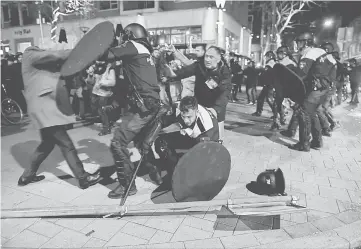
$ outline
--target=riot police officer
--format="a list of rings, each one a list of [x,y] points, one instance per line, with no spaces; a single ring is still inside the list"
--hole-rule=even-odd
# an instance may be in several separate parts
[[[264,101],[266,100],[272,110],[273,103],[272,98],[273,94],[272,79],[271,81],[272,76],[270,76],[270,71],[276,63],[276,57],[273,51],[267,51],[265,55],[266,62],[265,67],[265,71],[261,74],[260,78],[260,82],[263,86],[263,87],[259,96],[257,100],[257,107],[256,112],[251,115],[254,116],[261,116],[261,114],[263,110]]]
[[[322,134],[319,119],[316,111],[323,102],[326,96],[328,90],[336,76],[335,66],[336,62],[332,55],[328,54],[322,49],[314,46],[314,36],[309,32],[305,32],[298,37],[296,41],[299,51],[301,55],[299,65],[299,75],[303,80],[306,87],[306,95],[304,101],[299,106],[297,115],[299,122],[299,142],[289,148],[302,151],[309,151],[311,147],[315,149],[318,149],[322,147]],[[310,143],[310,135],[312,132],[312,140]]]
[[[131,162],[129,153],[127,148],[128,144],[136,138],[144,141],[152,131],[148,131],[148,127],[154,120],[160,109],[160,99],[159,94],[160,90],[158,85],[157,78],[156,69],[151,57],[151,54],[153,50],[147,38],[148,35],[146,30],[142,25],[135,23],[127,25],[122,33],[122,39],[124,42],[120,45],[109,50],[108,59],[122,60],[124,72],[131,89],[129,97],[131,109],[129,116],[123,118],[117,129],[114,132],[114,136],[111,142],[111,151],[115,162],[119,185],[107,195],[110,198],[124,198],[131,181],[135,169],[133,163]],[[158,169],[153,166],[150,170],[159,183],[161,179]],[[149,143],[141,142],[141,153],[146,154],[149,150]],[[129,195],[135,195],[137,191],[134,181],[130,188]],[[149,133],[144,134],[145,130]]]
[[[317,111],[317,115],[319,116],[320,122],[322,129],[322,135],[327,136],[331,136],[331,126],[332,128],[336,127],[337,122],[334,118],[330,108],[332,98],[336,93],[336,79],[337,81],[336,77],[331,83],[331,85],[327,92],[327,93],[326,97],[324,101]],[[333,55],[332,53],[334,52],[334,47],[332,43],[328,42],[324,42],[320,47],[326,51],[326,53]],[[335,60],[336,62],[335,67],[337,72],[338,62]]]

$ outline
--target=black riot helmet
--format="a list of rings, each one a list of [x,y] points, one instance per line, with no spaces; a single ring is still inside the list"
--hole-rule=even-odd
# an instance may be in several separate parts
[[[267,57],[271,59],[275,59],[276,57],[273,51],[269,51],[265,53],[265,57]]]
[[[334,51],[334,47],[332,43],[330,42],[324,42],[321,46],[322,50],[323,49],[328,53],[332,53]]]
[[[145,46],[149,51],[151,53],[153,52],[153,48],[148,39],[148,33],[146,29],[140,24],[136,23],[131,23],[125,27],[123,32],[122,39],[124,42],[129,40],[133,40]]]
[[[356,67],[357,65],[357,60],[354,58],[353,58],[349,60],[349,63],[351,67]]]
[[[148,34],[146,30],[141,24],[135,23],[131,23],[124,28],[124,32],[123,39],[126,40],[134,40],[148,37]]]
[[[279,169],[270,169],[263,172],[258,175],[257,179],[257,183],[258,187],[260,190],[260,194],[269,195],[286,195],[285,192],[285,181],[284,176],[282,171],[278,168]]]
[[[306,47],[314,46],[314,37],[312,33],[310,32],[305,32],[301,34],[296,38],[297,45],[299,50],[300,50]]]

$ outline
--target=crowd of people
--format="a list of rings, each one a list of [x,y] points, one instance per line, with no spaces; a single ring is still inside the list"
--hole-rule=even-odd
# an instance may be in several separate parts
[[[273,130],[285,124],[285,106],[291,106],[294,111],[288,129],[284,134],[288,136],[294,136],[295,130],[299,125],[299,142],[290,148],[302,151],[309,151],[311,147],[317,149],[322,148],[322,135],[329,135],[330,131],[337,127],[337,122],[333,116],[330,107],[335,94],[339,95],[347,73],[330,43],[325,43],[320,48],[316,47],[309,33],[300,35],[297,42],[301,57],[297,62],[284,45],[275,52],[270,51],[265,54],[266,64],[264,69],[255,68],[255,61],[250,61],[246,67],[242,69],[242,64],[236,57],[226,59],[224,50],[218,47],[205,44],[197,44],[193,53],[184,55],[173,46],[159,46],[155,48],[150,45],[145,28],[139,24],[134,23],[127,26],[121,36],[117,38],[117,46],[110,47],[108,51],[90,66],[66,79],[71,101],[77,120],[82,120],[99,115],[102,125],[101,136],[113,133],[113,137],[110,142],[110,148],[115,164],[119,185],[108,194],[109,198],[124,198],[128,189],[128,194],[133,195],[138,191],[132,178],[136,168],[131,161],[127,147],[132,140],[140,150],[145,165],[149,170],[151,179],[159,185],[163,182],[158,165],[153,164],[157,154],[171,176],[178,159],[175,148],[189,148],[202,141],[216,141],[221,143],[224,138],[224,123],[226,116],[226,108],[229,101],[237,101],[237,94],[242,83],[246,85],[248,104],[257,106],[254,116],[262,115],[264,102],[267,101],[273,112]],[[31,165],[18,180],[20,186],[39,181],[45,177],[35,175],[42,161],[48,156],[56,144],[60,147],[81,188],[86,188],[97,183],[102,179],[99,173],[90,174],[86,172],[64,127],[70,118],[62,118],[58,109],[50,115],[51,108],[58,108],[54,101],[55,87],[59,81],[61,64],[66,62],[69,51],[47,51],[32,46],[24,52],[22,71],[24,82],[25,95],[29,106],[29,115],[39,128],[42,141],[36,150]],[[291,94],[285,92],[278,85],[279,77],[273,72],[275,64],[281,64],[293,71],[305,83],[306,91],[299,101],[291,98]],[[172,124],[179,124],[180,130],[177,134],[158,135],[161,129]],[[359,85],[353,87],[352,103],[358,103],[357,94]],[[49,69],[48,63],[53,60],[58,63],[56,69]],[[262,85],[263,88],[257,99],[256,85]],[[357,65],[352,61],[349,71]],[[122,115],[122,122],[114,125]],[[155,149],[150,148],[155,143]],[[338,97],[336,103],[340,103]]]

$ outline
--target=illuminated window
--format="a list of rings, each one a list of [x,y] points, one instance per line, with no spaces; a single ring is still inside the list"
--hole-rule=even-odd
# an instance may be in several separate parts
[[[99,9],[102,10],[117,9],[118,7],[118,1],[100,1],[99,4]]]
[[[201,27],[175,27],[173,28],[168,28],[150,29],[148,30],[150,38],[157,35],[160,36],[160,35],[164,36],[166,44],[186,44],[190,42],[190,38],[192,38],[192,42],[195,43],[200,43],[202,40],[202,31]]]

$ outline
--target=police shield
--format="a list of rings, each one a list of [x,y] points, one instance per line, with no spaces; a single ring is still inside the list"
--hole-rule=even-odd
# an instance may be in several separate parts
[[[106,21],[98,24],[85,34],[75,47],[71,52],[67,60],[62,66],[61,71],[61,75],[64,77],[72,76],[79,72],[83,71],[85,69],[97,60],[106,53],[113,43],[115,35],[113,23]]]
[[[177,202],[200,201],[205,201],[212,200],[224,187],[229,177],[231,165],[231,158],[227,149],[219,143],[208,141],[199,143],[193,147],[185,154],[181,157],[176,166],[172,178],[172,193],[174,198]]]
[[[283,97],[285,98],[289,98],[293,101],[297,103],[299,103],[303,102],[304,98],[305,98],[306,90],[305,86],[301,78],[293,71],[287,67],[281,64],[277,64],[273,67],[275,79],[275,87],[276,91],[279,91],[283,93]]]

